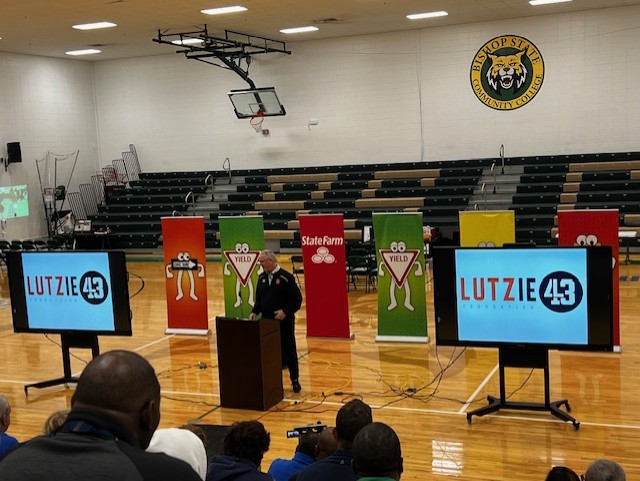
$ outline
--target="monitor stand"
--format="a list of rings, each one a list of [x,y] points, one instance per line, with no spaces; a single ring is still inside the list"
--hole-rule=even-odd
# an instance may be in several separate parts
[[[566,422],[572,422],[575,431],[579,431],[580,423],[566,412],[559,408],[564,405],[569,413],[571,408],[567,399],[550,402],[549,372],[548,349],[544,348],[500,347],[499,355],[500,397],[488,396],[489,405],[467,413],[467,422],[471,424],[473,416],[483,416],[503,409],[522,410],[548,411],[554,416]],[[545,399],[544,403],[517,402],[507,401],[505,385],[505,367],[528,368],[544,369],[544,381]]]
[[[25,395],[28,395],[28,388],[35,388],[39,389],[53,386],[78,382],[78,377],[72,376],[70,358],[70,348],[78,348],[91,349],[93,358],[99,355],[99,348],[97,334],[74,332],[61,334],[61,345],[63,361],[63,368],[64,376],[49,380],[25,385],[24,388]]]

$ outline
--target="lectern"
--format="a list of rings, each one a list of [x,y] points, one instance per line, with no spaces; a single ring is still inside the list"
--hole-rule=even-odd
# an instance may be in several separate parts
[[[268,319],[252,320],[224,317],[216,317],[216,325],[221,405],[224,407],[264,411],[281,401],[283,397],[282,368],[279,321]]]

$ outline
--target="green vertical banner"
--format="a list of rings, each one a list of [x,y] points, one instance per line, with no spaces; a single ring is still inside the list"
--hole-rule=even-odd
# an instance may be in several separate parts
[[[375,341],[428,342],[426,306],[424,246],[421,213],[373,213],[373,222],[378,271],[378,334]]]
[[[225,317],[247,318],[255,303],[255,295],[259,268],[257,261],[259,254],[264,248],[264,225],[262,216],[244,216],[228,217],[220,216],[219,221],[223,274],[223,283],[225,307]]]

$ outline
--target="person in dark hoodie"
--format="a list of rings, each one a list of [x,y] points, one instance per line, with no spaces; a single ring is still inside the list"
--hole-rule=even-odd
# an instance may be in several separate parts
[[[227,433],[224,440],[224,455],[214,456],[211,460],[206,477],[206,481],[274,481],[271,476],[260,471],[260,467],[263,456],[269,449],[270,443],[270,435],[259,421],[244,421],[233,424]]]

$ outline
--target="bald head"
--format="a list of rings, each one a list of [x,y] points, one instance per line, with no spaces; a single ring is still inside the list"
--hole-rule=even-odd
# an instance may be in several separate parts
[[[85,409],[102,412],[116,418],[132,431],[142,448],[146,449],[153,433],[158,425],[160,417],[159,405],[160,401],[160,386],[153,368],[145,358],[133,352],[121,350],[114,350],[96,357],[86,366],[79,379],[76,390],[71,401],[72,409]]]
[[[160,391],[160,386],[152,366],[141,356],[133,352],[120,350],[115,350],[103,354],[95,358],[86,366],[79,379],[75,393],[72,399],[72,407],[78,405],[112,411],[121,412],[129,412],[140,408],[143,403],[149,399],[159,397]]]

